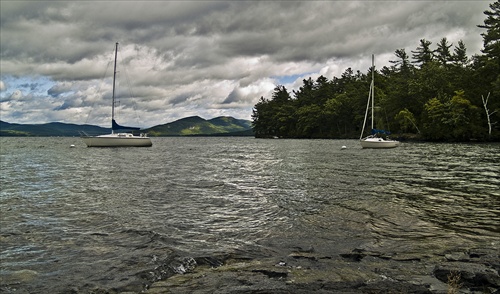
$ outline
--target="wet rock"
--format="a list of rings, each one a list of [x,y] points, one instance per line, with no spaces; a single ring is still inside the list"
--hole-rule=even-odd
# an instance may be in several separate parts
[[[421,257],[417,255],[405,254],[396,254],[392,256],[391,259],[397,261],[409,262],[412,261],[421,261],[422,258]]]
[[[357,262],[361,261],[366,255],[361,253],[356,252],[352,253],[340,254],[340,256],[347,260]]]
[[[485,259],[485,258],[492,261],[499,262],[499,256],[498,251],[495,251],[491,249],[483,248],[471,248],[473,249],[469,249],[467,253],[471,259]]]
[[[39,273],[36,271],[25,269],[17,271],[16,271],[9,275],[3,276],[2,279],[2,284],[10,284],[27,283],[38,277]]]
[[[282,267],[287,266],[287,263],[282,261],[278,262],[275,266],[277,266]]]
[[[223,265],[224,264],[224,260],[228,258],[207,257],[196,257],[194,259],[198,265],[207,265],[213,267],[218,267]]]
[[[447,263],[436,266],[433,273],[436,278],[446,283],[450,283],[451,280],[456,279],[456,283],[461,287],[471,289],[500,289],[500,277],[497,271],[482,264],[477,264],[461,262],[456,262],[452,263]],[[493,292],[484,292],[488,294]]]
[[[300,258],[312,260],[317,260],[318,258],[315,254],[303,252],[293,252],[288,256],[297,259],[302,259]]]
[[[491,249],[450,252],[434,255],[410,253],[385,252],[381,250],[366,250],[357,248],[349,252],[335,255],[325,255],[321,249],[310,250],[289,246],[290,253],[271,254],[266,257],[260,256],[252,258],[245,254],[234,254],[216,257],[195,258],[197,266],[190,271],[183,274],[176,274],[153,284],[147,293],[229,293],[233,294],[268,293],[385,293],[447,294],[450,288],[449,273],[460,272],[461,278],[458,283],[460,293],[494,293],[500,286],[497,269],[498,260],[496,251]]]
[[[287,286],[279,277],[286,277],[287,271],[278,271],[267,268],[258,261],[247,262],[229,261],[229,263],[217,268],[202,266],[190,273],[174,276],[166,280],[154,283],[146,293],[246,293],[285,293]]]
[[[400,282],[396,283],[391,281],[382,281],[377,283],[363,286],[358,288],[360,293],[378,294],[379,293],[388,293],[388,294],[392,293],[397,294],[395,293],[422,294],[428,294],[432,293],[426,286],[422,285],[417,285],[405,282]]]
[[[490,265],[495,268],[500,269],[500,256],[496,250],[492,248],[474,248],[461,251],[453,251],[445,253],[444,256],[448,261],[452,262],[456,261],[465,262],[481,263]]]
[[[422,286],[429,290],[431,293],[440,294],[447,294],[450,288],[448,284],[443,282],[432,276],[415,276],[409,281],[410,283],[418,286]]]
[[[445,254],[445,258],[449,261],[469,261],[470,259],[469,255],[467,253],[463,252],[455,252],[453,253]]]
[[[186,257],[176,260],[170,264],[170,267],[174,273],[181,274],[183,274],[191,271],[196,267],[197,263],[195,259],[190,257]]]
[[[313,246],[310,246],[306,248],[298,247],[300,246],[295,246],[294,249],[296,249],[295,251],[303,253],[313,253],[315,250]]]
[[[283,279],[287,277],[288,275],[288,273],[287,272],[283,272],[266,270],[252,270],[252,272],[262,273],[270,278],[277,279]]]
[[[189,273],[173,276],[165,280],[154,283],[147,293],[283,293],[430,293],[425,283],[399,281],[376,273],[372,268],[360,267],[359,263],[345,262],[341,259],[324,258],[313,253],[302,253],[294,252],[289,255],[287,261],[271,258],[255,260],[248,260],[228,259],[223,266],[215,268],[208,265],[200,266]],[[296,258],[297,255],[307,256],[307,258]]]
[[[340,256],[346,260],[356,262],[362,261],[361,260],[368,255],[366,251],[363,249],[356,248],[349,253],[345,253],[339,254]]]

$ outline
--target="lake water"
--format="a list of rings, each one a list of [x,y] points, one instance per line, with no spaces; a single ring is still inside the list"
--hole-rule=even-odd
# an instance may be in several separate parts
[[[193,258],[230,254],[258,258],[278,253],[286,246],[310,246],[335,254],[358,248],[403,254],[441,254],[447,250],[477,247],[500,248],[500,144],[451,144],[405,143],[394,150],[362,150],[357,140],[265,140],[250,138],[152,138],[153,148],[87,148],[79,138],[11,138],[1,137],[0,243],[0,293],[40,293],[89,292],[95,289],[132,289],[138,292],[153,281],[184,272],[194,265]]]

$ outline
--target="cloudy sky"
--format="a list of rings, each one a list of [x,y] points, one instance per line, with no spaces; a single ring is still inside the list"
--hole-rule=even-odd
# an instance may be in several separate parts
[[[117,111],[119,123],[147,127],[167,123],[186,116],[197,115],[207,119],[223,115],[250,120],[252,108],[262,95],[268,99],[276,84],[284,85],[290,90],[300,87],[303,78],[324,76],[330,79],[341,74],[347,67],[366,72],[370,65],[370,55],[375,53],[377,68],[390,65],[396,49],[405,48],[410,55],[422,38],[432,41],[434,46],[444,36],[454,45],[463,40],[470,56],[481,52],[483,29],[476,26],[483,23],[490,1],[269,1],[17,1],[1,0],[0,118],[11,123],[34,123],[59,122],[110,126],[112,77],[115,43],[119,41],[118,60],[117,96],[120,102]]]

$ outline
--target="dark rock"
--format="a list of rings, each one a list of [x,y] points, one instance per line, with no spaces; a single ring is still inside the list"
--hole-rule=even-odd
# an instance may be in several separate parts
[[[416,285],[408,283],[402,282],[396,283],[392,281],[382,281],[375,284],[371,284],[360,287],[359,289],[361,293],[374,294],[385,293],[389,294],[393,293],[394,294],[398,293],[419,294],[428,294],[433,293],[423,285]]]
[[[436,278],[446,283],[448,283],[453,276],[457,277],[459,283],[465,288],[477,288],[481,289],[486,288],[491,288],[500,289],[500,277],[497,271],[484,265],[460,262],[455,262],[453,263],[447,263],[437,266],[436,267],[433,272]]]
[[[289,246],[290,252],[277,254],[273,252],[264,256],[243,251],[225,256],[205,257],[194,258],[197,266],[182,274],[174,274],[154,283],[146,293],[218,293],[223,294],[294,293],[343,293],[347,294],[362,293],[387,293],[444,294],[454,285],[450,283],[451,274],[460,275],[454,286],[462,293],[493,293],[500,288],[500,280],[496,266],[498,266],[498,255],[494,249],[481,249],[456,251],[433,255],[390,251],[355,249],[347,253],[332,252],[320,246],[313,250],[304,250],[308,245],[301,247]],[[180,261],[186,267],[192,263],[178,257],[171,261],[175,264]]]
[[[361,253],[354,252],[352,253],[340,254],[341,257],[347,260],[357,262],[361,261],[366,255]]]
[[[277,279],[281,279],[286,278],[288,274],[286,272],[282,272],[266,270],[252,270],[252,272],[256,272],[261,273],[269,277],[270,278]]]
[[[310,253],[302,252],[292,252],[289,256],[296,259],[303,259],[316,260],[319,258],[315,255]]]
[[[296,247],[298,246],[294,247],[297,250],[295,251],[306,253],[313,253],[315,250],[313,246],[309,246],[309,247],[305,249],[301,247]]]
[[[225,258],[207,257],[196,257],[195,260],[198,265],[207,265],[213,267],[218,267],[223,265],[224,263]]]
[[[470,261],[470,257],[469,254],[462,252],[457,252],[453,253],[445,254],[445,258],[449,261],[461,261],[465,262]]]

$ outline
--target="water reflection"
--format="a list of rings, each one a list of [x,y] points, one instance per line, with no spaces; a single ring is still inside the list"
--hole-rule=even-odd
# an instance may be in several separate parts
[[[255,256],[280,252],[283,246],[321,246],[333,255],[356,248],[390,254],[430,255],[459,246],[491,246],[500,236],[498,225],[500,214],[499,174],[500,148],[499,144],[403,144],[400,148],[389,150],[362,150],[357,141],[313,140],[260,140],[248,138],[156,138],[152,148],[140,150],[130,148],[116,149],[68,148],[75,141],[71,138],[1,138],[1,184],[0,182],[2,284],[13,289],[55,291],[68,288],[117,287],[129,283],[144,283],[158,277],[154,269],[178,262],[175,258],[231,253],[236,251]],[[28,269],[30,281],[23,288],[18,285],[20,274]]]

